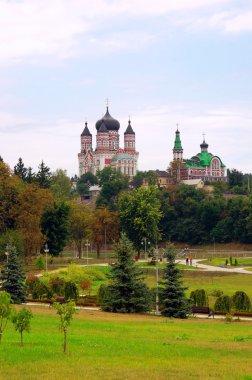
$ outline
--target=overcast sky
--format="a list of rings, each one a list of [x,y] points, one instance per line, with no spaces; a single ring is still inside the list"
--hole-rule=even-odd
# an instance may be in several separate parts
[[[185,159],[199,153],[204,131],[211,154],[219,155],[227,168],[235,168],[244,172],[252,172],[251,146],[252,138],[252,1],[244,0],[60,0],[0,0],[0,154],[12,169],[19,157],[36,171],[42,159],[53,170],[60,168],[67,170],[68,175],[78,174],[78,162],[77,155],[80,150],[80,136],[86,119],[95,141],[95,123],[105,112],[105,99],[110,98],[110,114],[120,121],[121,145],[129,114],[136,134],[136,145],[139,152],[139,170],[166,169],[171,160],[176,127],[178,122]]]

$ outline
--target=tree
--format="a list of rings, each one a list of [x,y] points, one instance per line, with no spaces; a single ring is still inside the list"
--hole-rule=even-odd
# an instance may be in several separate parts
[[[197,289],[193,291],[192,291],[190,295],[190,299],[191,299],[194,306],[205,307],[207,307],[209,303],[208,300],[208,296],[205,290],[203,289]]]
[[[243,183],[243,173],[235,169],[231,169],[230,171],[228,168],[227,173],[228,180],[229,186],[229,188],[233,188],[235,186],[242,187]]]
[[[166,266],[164,270],[164,279],[163,284],[164,286],[161,292],[162,307],[162,315],[168,317],[181,318],[183,319],[188,317],[190,310],[190,306],[185,296],[185,291],[187,288],[182,285],[182,276],[179,270],[175,265],[175,252],[173,246],[171,246],[166,249],[167,262]]]
[[[55,198],[61,202],[65,202],[70,200],[72,197],[72,187],[70,178],[67,176],[66,171],[61,169],[57,169],[55,173],[51,176],[50,185],[50,189]]]
[[[21,157],[18,159],[18,163],[14,166],[14,174],[16,174],[21,180],[26,181],[27,174],[28,170],[24,165],[22,158]]]
[[[119,193],[123,190],[128,189],[128,177],[120,172],[115,170],[110,167],[105,167],[104,169],[98,172],[97,176],[101,190],[97,198],[96,205],[98,207],[107,207],[112,210],[117,210],[117,204]]]
[[[251,301],[247,294],[243,291],[237,291],[231,298],[235,309],[238,311],[250,311],[251,309]]]
[[[4,232],[8,229],[15,228],[15,220],[16,208],[19,202],[18,197],[20,189],[20,184],[21,180],[16,176],[12,174],[9,167],[5,163],[0,162],[0,233]]]
[[[0,293],[0,343],[1,345],[2,336],[5,329],[13,311],[12,302],[9,293],[3,291],[1,292]]]
[[[42,232],[46,237],[47,243],[49,248],[50,254],[54,256],[58,256],[60,252],[64,249],[69,235],[69,219],[70,207],[64,203],[59,203],[61,204],[54,203],[51,207],[46,209],[42,215],[41,224],[41,228]]]
[[[92,240],[96,246],[97,256],[99,259],[100,255],[100,248],[109,242],[113,241],[118,241],[119,231],[119,226],[118,213],[110,211],[108,208],[96,208],[93,213],[92,226]]]
[[[139,313],[148,311],[150,308],[150,293],[144,282],[141,270],[135,266],[133,258],[134,252],[132,243],[127,238],[125,234],[122,234],[121,238],[115,246],[115,252],[117,256],[117,262],[111,267],[111,273],[107,275],[112,284],[107,286],[105,292],[105,297],[103,297],[101,306],[104,311],[123,313]]]
[[[147,188],[139,188],[130,192],[121,193],[119,200],[119,215],[122,229],[133,243],[136,250],[140,253],[141,245],[144,238],[148,238],[153,245],[160,239],[159,226],[159,221],[161,217],[160,204],[157,194],[158,190],[154,187],[150,186]]]
[[[75,304],[73,301],[63,304],[58,303],[54,303],[53,306],[55,309],[60,318],[60,330],[63,332],[64,336],[63,349],[64,353],[66,352],[67,340],[67,335],[68,329],[73,318],[73,315],[76,313]]]
[[[215,302],[214,309],[217,312],[221,312],[230,313],[231,311],[232,306],[232,302],[231,297],[226,295],[221,295],[223,296],[218,297]]]
[[[91,229],[92,217],[91,213],[89,209],[83,205],[72,202],[70,205],[70,238],[76,245],[78,252],[78,256],[81,260],[82,255],[83,241],[89,239],[91,236]]]
[[[67,281],[65,284],[64,293],[64,297],[66,301],[70,301],[71,300],[77,301],[78,297],[79,297],[79,293],[77,285],[72,281]]]
[[[39,251],[45,240],[42,233],[41,228],[41,218],[45,209],[50,207],[53,203],[53,198],[51,192],[47,189],[40,189],[37,185],[33,184],[26,184],[21,190],[18,199],[19,204],[16,208],[16,223],[17,227],[22,233],[24,239],[25,253],[26,258]]]
[[[7,253],[8,253],[7,260],[4,264],[3,270],[0,276],[0,284],[2,281],[2,289],[10,294],[11,298],[14,303],[19,304],[25,302],[26,297],[25,290],[25,278],[23,274],[19,260],[14,246],[8,246]]]
[[[23,257],[24,253],[24,242],[23,237],[21,231],[14,229],[9,229],[4,232],[4,233],[0,235],[0,260],[3,261],[7,258],[5,253],[7,245],[11,245],[15,246],[19,257]]]
[[[87,172],[80,177],[77,182],[77,190],[80,195],[84,195],[88,193],[89,189],[89,187],[98,183],[98,180],[96,176],[89,172]]]
[[[30,332],[30,322],[33,315],[31,311],[24,307],[19,310],[19,311],[15,313],[12,319],[12,321],[15,327],[15,330],[19,332],[20,334],[20,345],[23,346],[23,331]]]
[[[42,159],[42,161],[38,168],[40,168],[39,169],[36,176],[36,181],[39,186],[44,189],[49,188],[50,186],[51,175],[50,168],[46,166]]]

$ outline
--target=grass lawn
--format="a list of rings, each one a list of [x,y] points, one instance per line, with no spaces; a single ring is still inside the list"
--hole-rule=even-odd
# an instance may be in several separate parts
[[[225,265],[227,258],[212,258],[211,260],[207,260],[202,262],[203,264],[217,266],[221,265]],[[240,258],[236,258],[236,259],[238,263],[238,267],[242,267],[244,264],[245,266],[250,265],[252,268],[252,258],[250,257],[244,257]],[[233,263],[235,262],[235,258],[233,258]],[[229,264],[230,263],[229,261],[229,257],[228,260]]]
[[[62,335],[58,329],[58,318],[53,310],[44,309],[37,307],[32,309],[35,314],[32,322],[31,333],[24,336],[25,347],[20,347],[18,343],[19,336],[10,324],[4,335],[0,350],[0,379],[75,379],[91,379],[132,380],[151,379],[158,380],[177,379],[226,379],[247,380],[252,379],[252,322],[243,322],[227,324],[223,321],[217,320],[171,320],[160,317],[136,315],[119,315],[99,312],[81,311],[75,316],[69,331],[68,348],[67,354],[62,353]]]

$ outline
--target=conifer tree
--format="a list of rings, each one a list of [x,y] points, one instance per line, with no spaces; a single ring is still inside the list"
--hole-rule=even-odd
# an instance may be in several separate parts
[[[185,291],[187,288],[183,286],[181,278],[182,276],[179,270],[175,265],[175,253],[173,247],[168,247],[166,252],[167,260],[167,264],[164,270],[164,282],[163,280],[164,287],[161,293],[161,298],[163,307],[161,312],[163,316],[178,318],[187,318],[190,310],[190,306],[185,296]]]
[[[45,165],[45,164],[42,159],[42,161],[38,168],[39,168],[39,172],[38,170],[36,178],[38,185],[42,188],[48,188],[50,187],[50,183],[51,175],[50,168]]]
[[[0,281],[2,289],[10,294],[13,303],[19,304],[25,302],[26,297],[25,292],[25,278],[22,271],[18,256],[17,255],[16,250],[14,246],[8,246],[7,253],[7,260],[4,265],[3,270],[0,276]]]
[[[115,250],[118,260],[112,267],[111,272],[108,276],[113,284],[106,287],[105,292],[103,288],[102,308],[104,311],[126,313],[147,312],[150,308],[150,294],[148,289],[143,280],[141,270],[135,266],[133,258],[134,253],[132,244],[123,233],[120,240],[115,246]]]
[[[24,181],[26,180],[27,172],[27,170],[29,169],[25,168],[22,158],[21,157],[18,159],[18,163],[14,166],[14,173],[18,176]]]

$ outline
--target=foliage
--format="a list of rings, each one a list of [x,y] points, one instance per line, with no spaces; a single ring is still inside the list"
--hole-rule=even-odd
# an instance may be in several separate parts
[[[39,169],[36,176],[36,181],[40,188],[46,189],[50,187],[51,175],[50,168],[46,166],[43,160],[42,161],[38,168]]]
[[[223,295],[223,291],[219,289],[214,289],[208,294],[210,295],[218,298],[219,297]]]
[[[31,311],[24,307],[19,310],[19,311],[14,313],[12,320],[16,330],[17,331],[20,333],[20,343],[22,347],[23,345],[23,331],[30,332],[30,322],[33,315]]]
[[[64,202],[69,201],[72,197],[72,187],[70,178],[67,175],[66,171],[61,169],[57,169],[55,173],[53,173],[50,179],[50,189],[55,199],[60,202]]]
[[[128,189],[129,184],[128,183],[128,177],[120,172],[115,170],[110,167],[105,167],[104,169],[98,172],[97,176],[100,187],[101,185],[101,190],[97,198],[96,205],[98,207],[107,207],[111,210],[117,210],[117,205],[118,197],[121,191]]]
[[[49,281],[49,286],[53,293],[60,296],[63,296],[65,291],[65,285],[66,281],[62,278],[58,277],[51,277]]]
[[[53,256],[58,256],[60,252],[64,249],[69,235],[69,221],[70,207],[64,203],[54,203],[51,207],[46,209],[42,215],[41,224],[41,228],[43,233],[46,237],[47,242],[50,254]]]
[[[54,303],[53,306],[55,309],[60,318],[60,330],[63,332],[64,336],[63,351],[66,352],[67,338],[68,327],[69,327],[74,314],[76,313],[75,304],[74,302],[70,301],[70,302],[63,304],[58,303]]]
[[[0,291],[0,343],[1,345],[2,337],[3,333],[7,325],[7,323],[13,311],[12,302],[10,295],[6,292],[4,291]]]
[[[194,306],[205,307],[207,307],[209,303],[208,298],[208,296],[205,290],[203,289],[197,289],[193,291],[192,291],[190,295],[190,299],[191,299]]]
[[[167,317],[182,318],[187,318],[189,314],[190,306],[185,296],[185,291],[187,288],[182,285],[181,274],[179,270],[175,265],[175,252],[174,247],[171,245],[166,248],[167,263],[164,271],[164,275],[163,288],[161,293],[162,307],[162,315]]]
[[[98,180],[96,176],[89,172],[87,172],[80,177],[77,182],[77,190],[80,195],[84,195],[88,193],[89,191],[90,186],[95,185],[98,183]]]
[[[22,189],[19,194],[18,200],[19,204],[16,211],[17,214],[16,219],[16,223],[17,227],[22,233],[24,239],[25,251],[25,256],[29,257],[33,254],[39,252],[44,240],[40,225],[41,219],[43,213],[46,208],[51,206],[53,202],[52,195],[49,190],[40,188],[34,184],[26,184]]]
[[[232,301],[231,297],[226,295],[221,295],[223,296],[218,297],[215,302],[214,309],[217,312],[221,312],[230,313],[232,308]]]
[[[89,293],[90,293],[92,286],[92,282],[89,280],[84,280],[84,281],[80,283],[80,288],[84,291],[89,291]]]
[[[3,290],[9,293],[13,302],[18,304],[25,302],[26,297],[25,292],[25,283],[24,285],[25,278],[22,272],[21,265],[14,246],[9,246],[7,251],[8,253],[8,263],[7,260],[4,264],[3,270],[0,276],[0,282]]]
[[[78,252],[78,256],[81,260],[83,247],[84,240],[88,240],[91,236],[92,215],[90,211],[86,206],[72,202],[70,205],[70,238],[76,245]]]
[[[79,297],[79,293],[78,289],[76,285],[73,281],[67,281],[65,284],[64,293],[64,297],[66,301],[68,301],[72,300],[77,301],[78,297]]]
[[[53,293],[52,292],[45,284],[41,282],[37,276],[31,275],[26,279],[26,287],[28,295],[30,293],[31,293],[33,299],[41,299],[45,297],[49,299],[52,298]]]
[[[136,250],[140,252],[142,242],[144,238],[148,238],[153,245],[160,239],[159,226],[159,221],[162,214],[160,210],[160,203],[157,197],[157,189],[151,186],[147,188],[142,187],[127,193],[121,193],[119,200],[119,215],[122,229],[133,243]]]
[[[6,232],[0,235],[0,260],[2,261],[6,260],[6,256],[5,254],[6,250],[6,246],[11,245],[15,246],[18,254],[22,258],[24,254],[24,242],[23,237],[20,231],[15,229],[7,229]]]
[[[235,310],[240,311],[247,311],[251,310],[251,301],[247,294],[243,291],[237,291],[232,297],[232,302],[234,306]]]
[[[34,263],[35,267],[39,270],[44,270],[46,268],[46,264],[44,256],[41,254],[39,255],[38,255],[34,261]]]
[[[133,247],[131,243],[123,233],[121,238],[115,246],[115,250],[117,258],[117,262],[112,266],[110,274],[108,274],[108,278],[111,280],[111,284],[107,286],[105,291],[106,297],[103,298],[101,305],[103,311],[127,313],[135,313],[146,312],[150,307],[150,293],[142,278],[142,273],[139,268],[135,266],[133,258],[134,254]]]
[[[105,250],[107,248],[104,246],[113,241],[117,241],[119,236],[119,226],[118,213],[114,211],[114,213],[107,208],[96,208],[93,213],[92,224],[92,242],[96,245],[97,257],[100,258],[100,250],[103,245]]]

